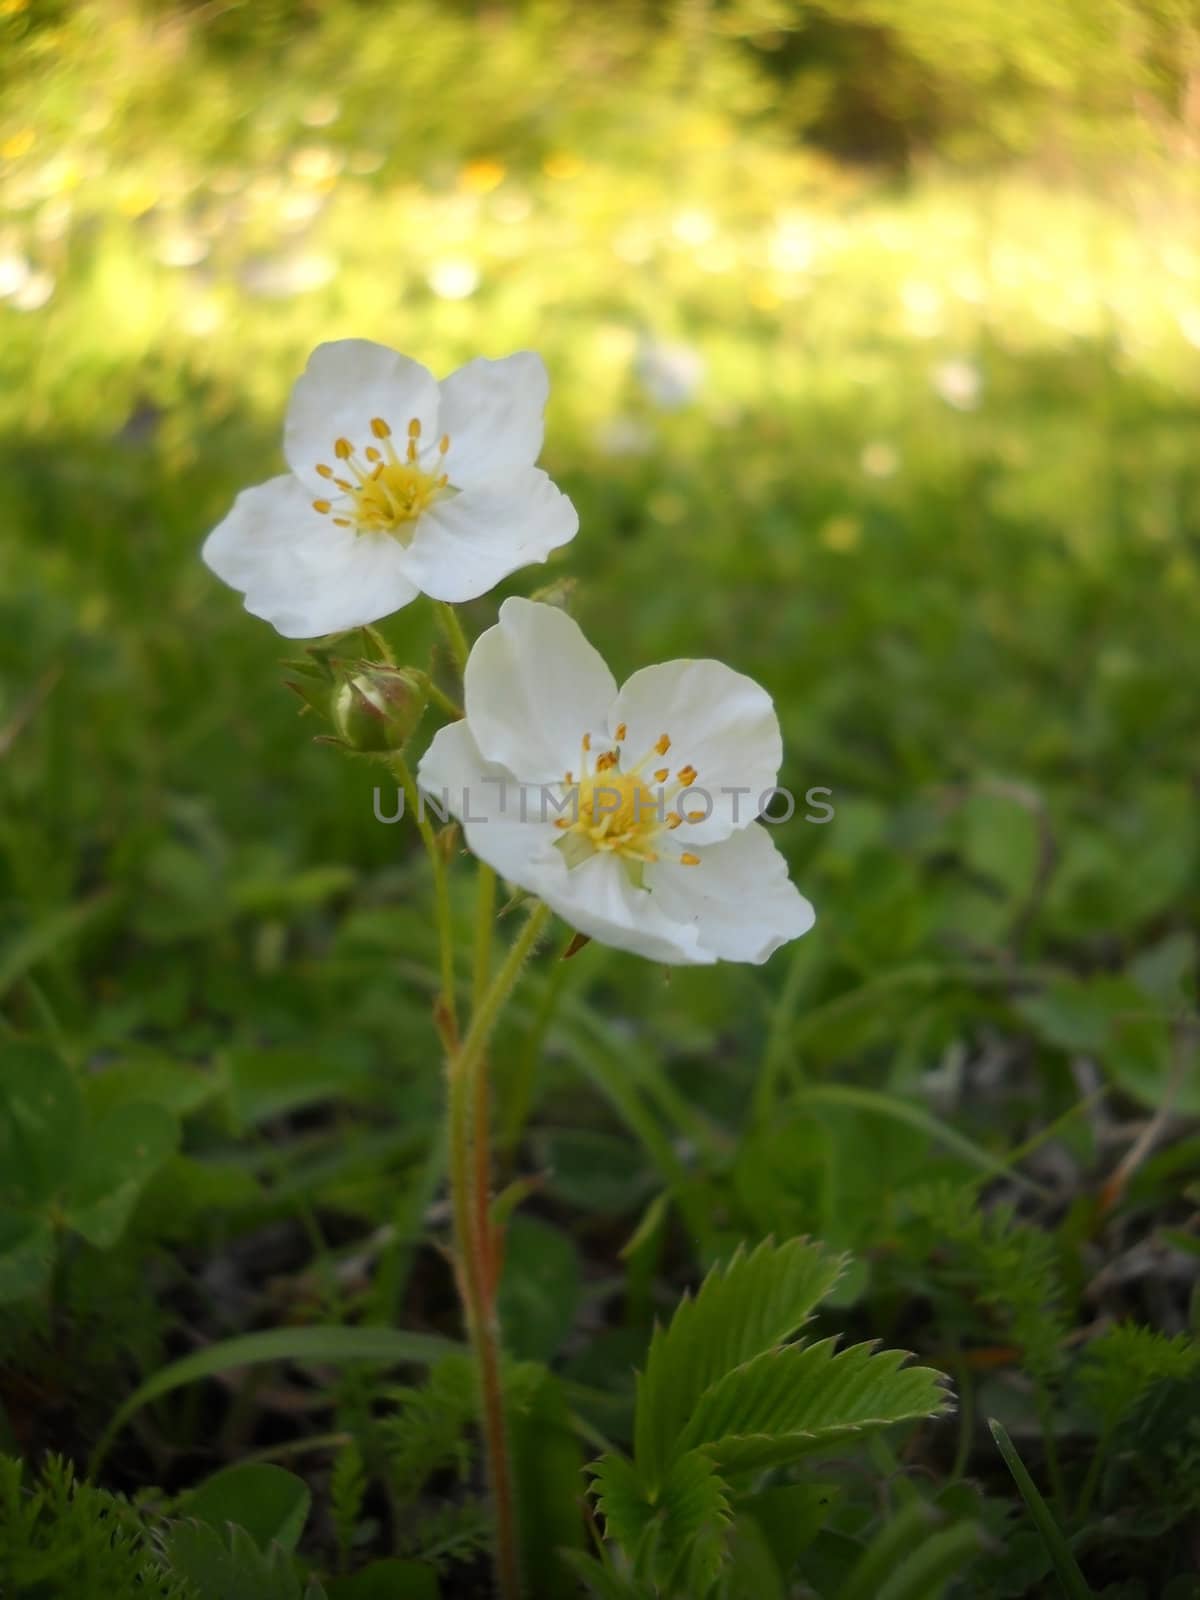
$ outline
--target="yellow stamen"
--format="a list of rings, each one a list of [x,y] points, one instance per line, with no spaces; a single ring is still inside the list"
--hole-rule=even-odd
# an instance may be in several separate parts
[[[372,419],[370,424],[371,430],[374,436],[379,439],[386,439],[390,437],[391,433],[391,428],[384,419],[377,417]],[[411,423],[410,425],[410,435],[411,433]]]
[[[366,447],[365,454],[367,460],[374,463],[382,460],[381,453],[374,446]]]
[[[669,769],[664,767],[656,770],[654,774],[655,781],[659,783],[665,783],[669,776]]]
[[[349,440],[343,437],[335,440],[335,453],[339,460],[348,460],[352,453],[352,447]]]
[[[700,864],[700,857],[693,853],[685,852],[681,854],[679,859],[681,864],[687,866],[692,866]]]
[[[414,417],[409,421],[407,431],[409,438],[414,440],[419,438],[421,433],[421,424],[419,419]]]
[[[657,754],[661,755],[665,755],[670,748],[671,744],[670,738],[664,732],[656,742],[654,749]]]
[[[691,785],[696,781],[697,775],[696,769],[692,765],[687,765],[679,770],[677,774],[678,781],[686,787]]]
[[[438,449],[440,454],[444,455],[448,452],[450,444],[450,439],[448,434],[443,434],[439,441]]]
[[[325,500],[314,500],[312,503],[313,509],[322,514],[327,514],[331,511],[332,507],[330,502]]]
[[[697,823],[706,820],[706,812],[702,810],[687,812],[687,821],[690,823]]]
[[[683,817],[677,812],[673,811],[667,814],[666,821],[668,827],[671,831],[677,828],[683,823]]]
[[[333,475],[333,470],[330,466],[323,464],[316,465],[316,473],[326,479],[330,479]]]
[[[592,747],[590,733],[585,733],[582,739],[582,750],[589,753]]]

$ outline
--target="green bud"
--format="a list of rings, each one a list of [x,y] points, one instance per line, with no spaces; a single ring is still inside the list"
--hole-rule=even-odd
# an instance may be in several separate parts
[[[342,741],[352,750],[365,754],[391,754],[401,752],[419,724],[428,700],[428,679],[418,670],[360,661],[357,670],[336,688],[332,702],[333,721]]]

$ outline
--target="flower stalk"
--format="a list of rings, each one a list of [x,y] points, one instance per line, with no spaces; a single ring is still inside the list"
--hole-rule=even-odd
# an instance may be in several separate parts
[[[490,1155],[486,1079],[486,1049],[497,1021],[550,916],[549,907],[537,905],[495,975],[476,997],[471,1023],[460,1045],[447,1051],[449,1102],[451,1183],[459,1285],[480,1382],[481,1414],[496,1530],[496,1566],[499,1591],[504,1600],[519,1600],[521,1586],[516,1507],[505,1416],[501,1364],[501,1341],[495,1302],[499,1276],[496,1238],[489,1212]],[[481,882],[479,934],[486,924],[489,948],[491,932],[490,900],[495,890]],[[477,948],[475,975],[478,986],[484,969]]]

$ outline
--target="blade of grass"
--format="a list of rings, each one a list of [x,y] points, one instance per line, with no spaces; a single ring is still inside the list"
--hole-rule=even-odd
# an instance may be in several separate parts
[[[995,1156],[920,1106],[886,1093],[850,1085],[829,1084],[800,1087],[791,1096],[791,1104],[805,1102],[850,1107],[887,1117],[923,1132],[981,1171],[993,1177],[1005,1176],[1042,1199],[1051,1198],[1042,1187],[1011,1167],[1010,1159]]]
[[[234,1368],[276,1361],[331,1363],[371,1361],[384,1365],[407,1363],[427,1365],[460,1347],[438,1336],[412,1333],[381,1327],[349,1327],[330,1325],[266,1330],[212,1344],[160,1369],[128,1397],[116,1411],[93,1451],[88,1474],[94,1479],[116,1436],[140,1408],[178,1388]]]
[[[1042,1537],[1063,1590],[1070,1600],[1094,1600],[1093,1591],[1089,1588],[1059,1527],[1002,1425],[994,1419],[989,1419],[989,1428],[1000,1452]]]

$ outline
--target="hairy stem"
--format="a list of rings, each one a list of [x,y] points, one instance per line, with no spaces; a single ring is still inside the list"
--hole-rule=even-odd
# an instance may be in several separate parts
[[[521,1584],[515,1501],[505,1419],[501,1369],[501,1343],[495,1304],[498,1276],[489,1211],[490,1162],[485,1063],[487,1045],[503,1007],[550,916],[549,907],[537,905],[488,984],[485,960],[477,945],[475,966],[476,998],[471,1022],[462,1042],[446,1054],[449,1080],[451,1181],[459,1282],[480,1383],[482,1422],[496,1527],[496,1565],[499,1591],[504,1600],[519,1600]],[[488,965],[490,960],[490,899],[495,887],[480,881],[480,920],[488,909]]]

